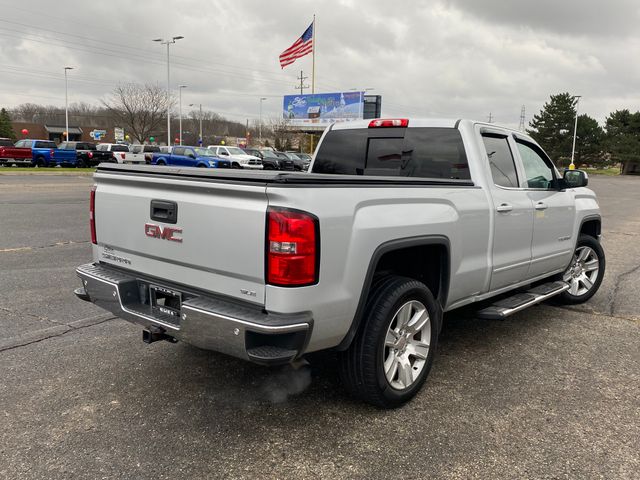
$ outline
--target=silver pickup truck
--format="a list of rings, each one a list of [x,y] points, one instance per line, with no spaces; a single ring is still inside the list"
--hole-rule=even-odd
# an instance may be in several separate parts
[[[76,268],[83,284],[76,295],[143,327],[143,341],[181,341],[262,364],[293,362],[312,351],[337,349],[341,379],[348,391],[367,402],[386,408],[398,406],[418,393],[432,365],[443,313],[479,301],[478,318],[500,319],[551,297],[566,303],[585,302],[598,290],[605,270],[605,257],[600,242],[601,219],[595,194],[587,188],[587,175],[576,169],[560,174],[537,143],[521,132],[468,120],[382,119],[335,125],[324,132],[308,173],[262,172],[106,164],[97,168],[90,204],[94,262]]]

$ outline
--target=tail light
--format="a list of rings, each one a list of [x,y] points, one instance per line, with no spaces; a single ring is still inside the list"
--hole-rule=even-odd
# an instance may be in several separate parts
[[[368,126],[369,128],[390,127],[408,127],[409,119],[404,118],[400,119],[375,119],[370,122]]]
[[[120,153],[121,159],[123,159],[124,161],[125,157],[125,153]]]
[[[268,284],[279,286],[304,286],[317,283],[319,271],[319,225],[317,217],[305,212],[288,209],[270,207],[267,211],[266,280]]]
[[[90,217],[89,215],[90,220],[91,242],[97,245],[96,227],[95,222],[95,197],[97,185],[93,185],[90,192]]]
[[[92,152],[88,152],[88,158],[91,159],[93,158],[93,154]]]

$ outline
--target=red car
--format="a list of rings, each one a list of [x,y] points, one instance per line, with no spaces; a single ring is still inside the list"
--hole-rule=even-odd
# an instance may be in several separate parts
[[[19,165],[23,164],[26,165],[31,166],[32,162],[32,148],[26,148],[14,147],[13,140],[6,138],[0,138],[0,165],[10,165],[14,164]]]

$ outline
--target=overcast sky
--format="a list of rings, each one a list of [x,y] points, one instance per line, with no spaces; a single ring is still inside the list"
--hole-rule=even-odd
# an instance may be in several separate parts
[[[584,1],[574,0],[427,0],[423,1],[353,0],[332,1],[288,0],[182,0],[174,2],[119,0],[95,2],[36,0],[0,0],[0,105],[10,107],[27,102],[64,106],[64,65],[74,66],[69,83],[70,102],[81,101],[98,104],[118,82],[157,82],[166,85],[166,48],[150,41],[156,37],[185,36],[171,47],[172,85],[188,84],[183,93],[183,107],[193,102],[235,120],[258,119],[260,97],[265,97],[263,117],[280,115],[283,94],[293,94],[300,70],[311,77],[311,55],[281,70],[277,56],[301,35],[316,13],[316,93],[369,88],[383,97],[383,116],[462,117],[486,120],[490,112],[496,122],[517,127],[522,104],[526,106],[527,123],[553,93],[567,92],[582,96],[580,110],[602,122],[610,111],[625,108],[640,110],[640,3],[633,0]]]

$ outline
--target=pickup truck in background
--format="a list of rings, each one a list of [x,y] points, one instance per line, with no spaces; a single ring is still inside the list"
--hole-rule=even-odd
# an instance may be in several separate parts
[[[151,165],[165,165],[206,168],[231,168],[231,161],[217,157],[212,151],[202,147],[178,146],[173,146],[170,153],[153,153]]]
[[[101,143],[96,146],[98,151],[106,152],[110,152],[114,162],[120,163],[141,164],[146,163],[144,154],[131,152],[130,147],[124,144]]]
[[[53,159],[53,155],[58,146],[54,142],[49,140],[29,139],[22,139],[16,142],[15,146],[19,148],[31,148],[32,152],[32,165],[38,167],[44,167],[55,166],[55,162]]]
[[[31,166],[32,164],[33,157],[31,148],[27,147],[15,147],[13,140],[6,138],[0,138],[0,165],[18,165],[16,166],[24,165]]]
[[[426,120],[402,118],[352,122],[330,126],[322,136],[308,173],[159,169],[148,166],[103,165],[98,168],[90,199],[90,222],[93,262],[76,268],[82,283],[75,295],[143,327],[143,341],[178,340],[261,364],[291,363],[308,353],[329,349],[338,351],[340,377],[347,390],[362,400],[386,409],[398,406],[412,398],[423,386],[433,361],[444,313],[475,303],[478,318],[500,319],[551,298],[570,304],[585,302],[598,290],[605,271],[605,254],[600,244],[601,218],[598,204],[585,172],[570,169],[560,174],[540,146],[523,132],[470,120]]]
[[[145,163],[150,164],[152,160],[153,154],[161,152],[160,147],[155,145],[149,145],[135,144],[129,146],[129,150],[135,154],[140,154],[144,155]]]
[[[80,168],[94,166],[104,162],[114,162],[113,155],[109,152],[99,151],[95,144],[88,142],[70,141],[60,143],[57,150],[53,153],[53,159],[56,165],[62,166],[67,165],[74,166]]]
[[[263,169],[262,161],[259,157],[247,154],[241,148],[222,145],[211,145],[207,147],[216,156],[230,160],[233,168],[240,168],[256,170]]]

